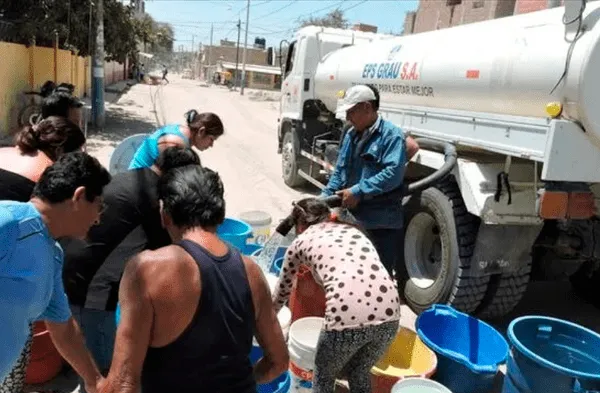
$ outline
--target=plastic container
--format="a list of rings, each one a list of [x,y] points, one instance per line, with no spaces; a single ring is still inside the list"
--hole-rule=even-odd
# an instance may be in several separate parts
[[[502,335],[487,323],[460,312],[449,306],[443,305],[435,305],[419,315],[416,322],[417,330],[420,339],[437,354],[438,360],[437,370],[433,379],[441,383],[455,393],[478,393],[490,391],[493,387],[495,377],[501,364],[505,363],[508,353],[508,344]]]
[[[582,326],[566,321],[554,318],[541,316],[523,316],[512,321],[508,329],[508,336],[512,349],[508,362],[506,376],[504,380],[503,393],[531,392],[574,393],[594,393],[600,391],[600,335]]]
[[[280,275],[281,269],[287,248],[288,247],[278,247],[277,251],[273,257],[273,262],[271,266],[270,273],[276,274],[278,276]],[[262,250],[262,246],[261,248],[253,252],[252,255],[254,257],[258,257]]]
[[[43,384],[53,379],[59,374],[63,367],[65,362],[54,345],[49,333],[44,322],[40,321],[34,323],[33,328],[33,339],[31,345],[30,360],[26,368],[25,383],[29,385]]]
[[[437,355],[423,343],[418,337],[416,332],[401,326],[396,337],[384,355],[375,365],[371,370],[372,392],[390,392],[395,383],[402,379],[414,377],[430,378],[435,373],[437,365]]]
[[[272,265],[271,270],[270,272],[278,276],[281,274],[282,265],[284,260],[283,256],[282,258],[280,258],[276,259]]]
[[[392,388],[391,393],[453,393],[448,388],[437,382],[429,379],[423,378],[409,378],[398,381]],[[372,392],[380,392],[373,389]]]
[[[244,255],[249,256],[253,256],[255,255],[253,254],[258,252],[260,255],[260,251],[264,248],[263,247],[257,244],[252,243],[248,243],[244,245],[243,249],[241,249],[241,253]]]
[[[274,380],[269,383],[257,385],[257,393],[285,393],[289,392],[290,387],[291,383],[291,377],[289,371],[286,371],[280,376]],[[253,347],[252,351],[250,355],[250,359],[253,366],[263,355],[263,351],[258,347]]]
[[[262,246],[269,237],[270,236],[270,232],[272,220],[271,216],[267,213],[263,211],[249,211],[240,214],[239,218],[243,221],[249,224],[252,228],[252,236],[248,239],[248,243],[254,243]]]
[[[291,383],[290,392],[301,393],[307,393],[312,392],[312,386],[316,349],[320,333],[324,322],[324,318],[316,317],[309,317],[300,319],[292,323],[289,333],[288,347],[290,358],[290,363]]]
[[[217,231],[217,235],[223,240],[228,242],[239,250],[243,250],[246,244],[247,240],[251,237],[252,229],[248,224],[242,221],[231,218],[225,218],[224,222],[218,226]]]
[[[326,299],[324,290],[315,280],[310,269],[304,265],[300,265],[298,272],[296,281],[293,287],[289,302],[289,306],[292,312],[292,322],[304,318],[313,316],[318,317],[324,317],[326,306]]]

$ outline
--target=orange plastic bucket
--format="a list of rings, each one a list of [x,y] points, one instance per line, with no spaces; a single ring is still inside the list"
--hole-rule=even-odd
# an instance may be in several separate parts
[[[291,322],[307,317],[324,317],[325,313],[326,305],[325,293],[323,289],[315,280],[309,268],[304,265],[300,265],[296,280],[291,293],[289,303],[289,307],[292,313]]]
[[[31,348],[30,362],[27,366],[26,371],[25,383],[29,385],[41,384],[49,381],[58,375],[62,369],[64,361],[60,354],[54,345],[44,322],[34,322],[33,333],[34,333]]]
[[[405,378],[416,377],[429,378],[435,373],[437,366],[437,355],[423,343],[415,332],[407,328],[401,327],[396,337],[384,355],[371,370],[372,393],[389,393],[396,382]]]

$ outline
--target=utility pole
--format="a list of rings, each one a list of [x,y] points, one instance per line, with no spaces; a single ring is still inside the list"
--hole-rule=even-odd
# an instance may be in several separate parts
[[[237,88],[238,84],[239,76],[238,71],[239,57],[240,41],[241,23],[241,19],[238,19],[238,25],[237,23],[238,32],[237,39],[236,60],[235,77],[234,88]]]
[[[103,21],[104,17],[103,0],[97,0],[96,5],[96,20],[97,24],[96,49],[94,55],[93,61],[92,106],[92,115],[94,126],[98,129],[103,129],[105,122],[104,91],[104,25]]]
[[[213,42],[213,25],[211,22],[210,40],[210,44],[208,54],[208,63],[207,74],[207,78],[210,78],[210,81],[212,81],[213,77],[213,75],[211,65],[212,50]],[[209,82],[209,83],[213,83],[211,82]]]
[[[247,50],[248,38],[249,22],[250,4],[250,0],[247,0],[246,24],[245,29],[245,43],[243,53],[242,77],[240,93],[240,95],[244,95],[244,89],[246,81],[246,70]]]

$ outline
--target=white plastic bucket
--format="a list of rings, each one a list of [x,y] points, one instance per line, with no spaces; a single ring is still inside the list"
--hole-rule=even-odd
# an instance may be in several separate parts
[[[263,211],[249,211],[240,214],[239,216],[240,220],[244,221],[252,227],[252,237],[247,240],[247,243],[254,243],[259,245],[263,245],[270,236],[270,231],[272,220],[271,216],[267,213]]]
[[[423,378],[418,378],[408,378],[398,381],[392,388],[391,393],[453,393],[443,385],[435,381],[429,379]]]
[[[290,328],[288,346],[290,358],[290,373],[292,378],[290,392],[303,393],[308,393],[312,392],[312,384],[317,343],[324,323],[324,318],[318,317],[306,317],[293,322]]]

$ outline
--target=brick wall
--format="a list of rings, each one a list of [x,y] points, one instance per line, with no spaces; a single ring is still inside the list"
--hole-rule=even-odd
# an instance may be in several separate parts
[[[209,46],[205,46],[204,49],[205,61],[204,59],[205,64],[208,64],[209,51],[211,54],[211,64],[214,65],[223,56],[223,61],[228,62],[236,62],[236,55],[237,47],[221,46],[213,46],[211,51]],[[262,65],[269,65],[267,62],[267,51],[262,49],[247,48],[247,64]],[[239,61],[241,64],[243,57],[243,47],[240,47],[239,52]]]
[[[478,22],[501,17],[512,15],[515,8],[515,0],[420,0],[419,7],[414,18],[414,24],[410,27],[410,20],[407,15],[405,19],[405,30],[416,33],[451,27],[464,24]]]
[[[548,1],[546,0],[517,0],[514,10],[514,14],[520,14],[538,11],[542,10],[547,9]],[[564,4],[564,0],[562,0],[560,4]]]

